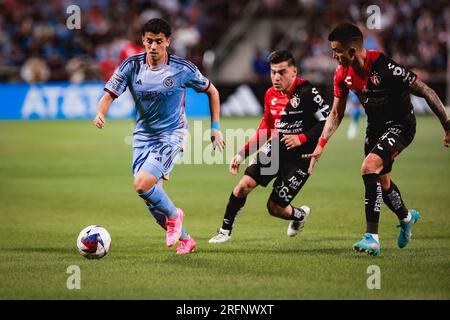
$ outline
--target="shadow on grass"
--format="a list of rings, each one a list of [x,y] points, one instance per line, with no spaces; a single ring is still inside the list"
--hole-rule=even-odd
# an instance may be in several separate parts
[[[299,236],[290,238],[286,236],[281,237],[277,238],[269,238],[266,236],[246,238],[248,237],[242,237],[238,236],[233,238],[228,242],[220,244],[215,244],[218,246],[237,244],[254,243],[261,242],[261,244],[265,244],[268,241],[289,241],[301,243],[313,242],[316,243],[319,241],[329,242],[344,241],[350,242],[352,244],[355,242],[353,238],[360,240],[357,235],[357,237],[345,236],[325,236],[309,235],[305,237]],[[207,244],[210,238],[200,237],[196,237],[195,240],[199,243]]]
[[[230,247],[226,248],[222,247],[206,247],[200,248],[195,252],[190,255],[191,256],[197,255],[214,254],[226,254],[224,255],[232,254],[230,255],[242,254],[243,256],[261,254],[266,254],[287,256],[292,257],[292,255],[299,255],[304,254],[309,256],[316,255],[329,255],[334,256],[344,254],[352,253],[351,249],[347,248],[270,248],[258,247],[236,248],[232,248]]]
[[[58,247],[16,247],[14,248],[3,248],[2,251],[18,253],[41,253],[60,254],[77,254],[78,252],[77,250],[72,248]]]

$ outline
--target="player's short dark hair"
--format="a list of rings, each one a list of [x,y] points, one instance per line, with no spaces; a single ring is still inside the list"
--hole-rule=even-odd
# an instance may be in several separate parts
[[[286,50],[278,50],[271,52],[268,58],[270,64],[276,64],[287,61],[289,65],[290,66],[294,65],[295,67],[295,60],[292,53],[290,51]]]
[[[338,41],[345,45],[351,43],[349,42],[357,41],[361,43],[363,42],[363,35],[361,31],[357,26],[353,24],[348,22],[344,22],[336,26],[331,32],[328,37],[328,41]]]
[[[163,19],[159,18],[154,18],[146,22],[142,28],[142,36],[144,36],[146,32],[150,32],[154,34],[156,34],[163,33],[168,39],[171,35],[171,28],[168,22]]]

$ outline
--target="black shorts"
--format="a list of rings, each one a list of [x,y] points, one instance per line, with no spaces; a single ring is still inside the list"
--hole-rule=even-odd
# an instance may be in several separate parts
[[[394,160],[413,140],[416,130],[416,124],[414,116],[408,116],[403,121],[393,122],[384,127],[383,131],[376,130],[379,132],[377,132],[369,127],[366,132],[365,147],[365,157],[370,153],[378,154],[383,161],[383,168],[380,174],[382,175],[391,172]]]
[[[287,207],[299,192],[309,177],[308,170],[311,159],[302,159],[298,152],[292,152],[284,153],[274,152],[274,154],[281,154],[277,157],[272,159],[272,147],[271,142],[267,142],[262,148],[246,169],[244,174],[252,177],[259,185],[266,187],[276,177],[270,199],[281,207]]]

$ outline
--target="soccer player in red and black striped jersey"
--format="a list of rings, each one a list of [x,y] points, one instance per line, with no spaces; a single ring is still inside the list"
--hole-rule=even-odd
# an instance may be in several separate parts
[[[297,76],[297,70],[293,56],[289,51],[274,51],[269,57],[271,73],[272,87],[267,90],[264,101],[264,116],[258,128],[257,132],[232,160],[230,164],[230,172],[236,176],[240,165],[246,157],[255,152],[262,146],[260,151],[247,168],[244,175],[232,192],[225,212],[222,227],[217,235],[210,239],[209,243],[220,243],[230,240],[231,232],[237,215],[244,205],[248,194],[258,185],[265,187],[276,177],[267,205],[267,209],[271,215],[291,221],[288,228],[288,236],[294,236],[301,230],[310,211],[309,207],[305,206],[298,208],[291,206],[291,202],[306,182],[309,176],[308,171],[310,159],[302,159],[301,155],[311,153],[315,147],[329,112],[329,106],[320,95],[319,91],[306,80]]]
[[[365,157],[361,169],[361,173],[365,187],[365,209],[367,228],[362,240],[354,244],[353,248],[358,252],[365,252],[371,255],[377,255],[380,251],[380,244],[378,236],[378,224],[382,200],[395,213],[400,221],[400,233],[396,242],[401,249],[410,242],[412,225],[419,219],[419,213],[415,210],[408,210],[397,186],[391,179],[391,173],[394,160],[413,140],[416,129],[416,121],[409,93],[425,98],[429,106],[439,119],[444,129],[444,146],[448,147],[450,143],[450,124],[443,104],[435,92],[417,78],[416,74],[400,65],[379,51],[367,50],[363,47],[363,35],[357,26],[349,23],[341,23],[328,36],[333,52],[333,56],[339,63],[334,79],[334,99],[331,113],[327,120],[318,144],[314,152],[310,154],[311,160],[309,171],[310,175],[314,165],[321,155],[326,142],[336,131],[343,117],[349,89],[356,93],[367,115],[367,124],[365,144]]]

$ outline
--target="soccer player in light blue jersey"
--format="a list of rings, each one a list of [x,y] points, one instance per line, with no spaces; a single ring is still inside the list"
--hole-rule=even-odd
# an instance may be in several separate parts
[[[191,253],[197,245],[182,226],[184,214],[180,208],[176,208],[162,187],[162,181],[166,180],[176,161],[182,154],[187,128],[187,122],[185,112],[185,93],[187,86],[208,95],[211,114],[211,140],[215,148],[223,151],[224,143],[219,124],[220,102],[218,91],[208,79],[204,77],[195,65],[186,60],[167,52],[167,48],[170,44],[171,28],[167,22],[161,19],[151,19],[142,27],[142,41],[146,51],[130,57],[123,61],[105,86],[105,93],[99,102],[97,115],[93,121],[99,129],[104,128],[106,115],[113,100],[122,94],[128,87],[135,101],[136,113],[136,123],[133,135],[133,161],[134,187],[139,196],[144,199],[150,212],[159,224],[166,230],[166,244],[171,248],[178,240],[177,254]]]

